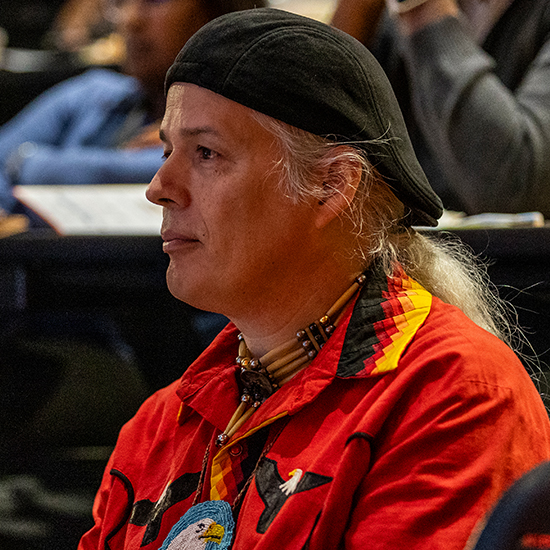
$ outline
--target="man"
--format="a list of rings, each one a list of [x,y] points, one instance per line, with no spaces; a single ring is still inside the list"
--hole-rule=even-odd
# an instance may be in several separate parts
[[[158,137],[158,126],[164,110],[165,100],[163,90],[164,75],[179,50],[188,38],[206,22],[222,14],[263,4],[263,0],[117,0],[109,3],[118,31],[124,40],[126,51],[121,74],[112,70],[96,69],[62,83],[43,94],[0,130],[0,208],[9,212],[17,206],[11,191],[12,185],[39,184],[46,185],[116,183],[141,183],[149,181],[161,164],[162,149]]]
[[[550,456],[550,425],[542,402],[520,362],[504,343],[422,286],[449,302],[458,303],[478,323],[497,334],[495,311],[482,284],[474,283],[460,247],[452,253],[417,233],[410,223],[434,225],[442,207],[418,165],[388,81],[369,51],[350,37],[319,22],[277,10],[261,9],[221,17],[202,28],[182,50],[166,76],[167,108],[161,128],[166,160],[148,188],[148,199],[164,207],[163,239],[170,261],[167,277],[171,293],[194,306],[226,314],[232,321],[179,381],[151,397],[122,431],[94,505],[95,527],[82,538],[80,549],[182,548],[287,549],[462,549],[475,526],[507,486],[527,469]]]
[[[468,213],[541,211],[546,217],[550,216],[550,89],[550,1],[544,0],[339,0],[333,19],[334,25],[358,38],[371,49],[387,73],[399,99],[417,155],[432,185],[441,197],[446,208]]]

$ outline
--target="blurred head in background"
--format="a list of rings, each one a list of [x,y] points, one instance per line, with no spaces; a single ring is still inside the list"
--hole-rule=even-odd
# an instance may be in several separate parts
[[[122,66],[124,72],[138,79],[146,89],[162,89],[166,73],[180,49],[193,34],[208,21],[226,13],[265,5],[266,1],[250,0],[107,0],[109,12],[118,32],[123,38],[126,51]]]

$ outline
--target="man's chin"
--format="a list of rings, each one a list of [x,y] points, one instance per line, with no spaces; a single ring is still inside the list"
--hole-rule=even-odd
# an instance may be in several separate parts
[[[195,308],[209,311],[208,307],[206,307],[209,301],[208,298],[208,292],[200,282],[184,277],[180,274],[176,277],[170,277],[170,267],[167,276],[167,285],[170,292],[175,298]]]

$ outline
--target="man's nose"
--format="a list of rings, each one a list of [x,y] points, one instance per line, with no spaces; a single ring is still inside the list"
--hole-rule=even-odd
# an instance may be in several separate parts
[[[174,159],[170,158],[161,166],[146,189],[146,198],[153,203],[162,206],[166,206],[172,203],[182,207],[188,206],[190,199],[188,188],[185,178],[185,167],[180,163],[176,164]]]
[[[158,205],[163,206],[165,205],[168,199],[166,196],[166,192],[163,191],[162,176],[159,172],[161,172],[163,167],[161,167],[157,172],[149,184],[146,189],[146,198],[151,202]]]

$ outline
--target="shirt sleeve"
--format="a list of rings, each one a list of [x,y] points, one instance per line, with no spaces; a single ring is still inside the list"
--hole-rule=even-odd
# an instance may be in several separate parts
[[[37,145],[32,155],[25,159],[19,173],[18,185],[71,185],[121,183],[149,183],[161,165],[163,152],[162,147],[135,150],[129,150],[93,147],[79,147],[64,149],[42,145]]]
[[[133,495],[130,484],[122,473],[112,468],[111,460],[105,471],[102,483],[95,499],[93,508],[94,526],[82,536],[78,546],[78,550],[101,550],[105,548],[122,548],[125,534],[128,520],[132,511]]]
[[[117,149],[113,145],[114,136],[124,123],[128,109],[138,101],[140,94],[133,79],[106,70],[92,70],[87,73],[60,83],[42,94],[0,129],[0,207],[10,211],[15,203],[11,193],[11,185],[66,185],[117,183],[148,183],[162,164],[162,146],[136,150]]]
[[[472,358],[476,353],[469,354],[467,367],[459,354],[451,352],[430,358],[430,349],[422,352],[427,368],[419,370],[399,397],[380,434],[380,438],[373,443],[370,469],[359,486],[346,535],[346,549],[353,550],[367,546],[371,550],[386,550],[390,548],[406,548],[410,550],[462,550],[471,534],[505,489],[524,472],[548,457],[549,441],[549,424],[543,405],[532,383],[510,355],[511,362],[499,364],[504,374],[508,369],[513,373],[507,382],[505,374],[501,383],[487,377],[468,375],[476,369],[482,372],[492,353],[506,360],[506,355],[498,354],[496,349],[476,350],[480,356],[477,365]],[[358,458],[365,453],[357,447]]]
[[[452,189],[471,214],[487,211],[513,212],[539,210],[548,216],[550,211],[550,109],[550,42],[547,38],[528,68],[519,86],[513,91],[507,88],[495,74],[495,62],[475,41],[457,18],[449,17],[420,31],[407,39],[403,38],[402,49],[410,82],[412,106],[416,120],[432,155]]]

